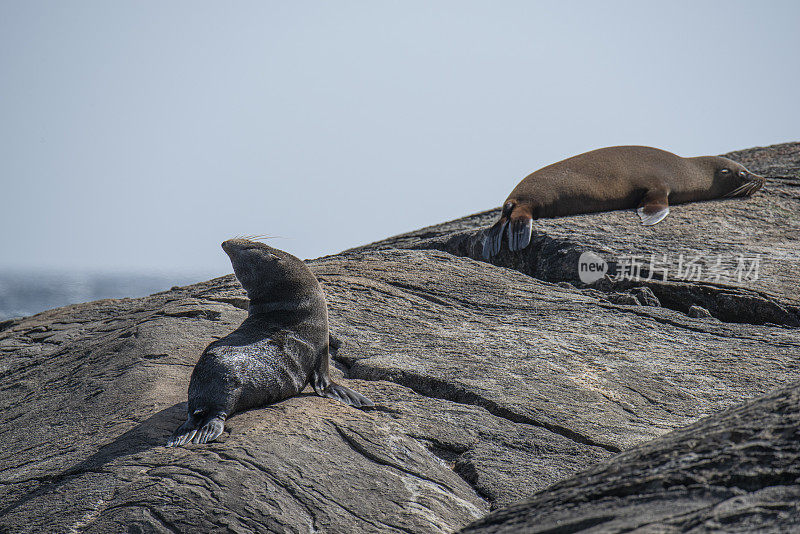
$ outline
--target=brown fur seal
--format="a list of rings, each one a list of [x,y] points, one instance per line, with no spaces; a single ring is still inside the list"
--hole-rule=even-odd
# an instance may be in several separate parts
[[[222,433],[225,419],[236,412],[278,401],[300,393],[310,381],[316,394],[335,399],[356,407],[375,406],[371,400],[356,392],[332,382],[329,377],[329,339],[327,305],[321,286],[304,262],[292,255],[261,243],[240,238],[222,242],[222,248],[230,258],[236,275],[250,298],[249,315],[234,332],[210,344],[203,352],[193,371],[188,391],[188,420],[177,429],[169,440],[166,446],[180,446],[189,442],[202,443],[212,441]]]
[[[723,157],[709,156],[686,158],[658,149],[641,146],[617,146],[590,151],[547,166],[529,175],[518,184],[504,203],[500,219],[488,230],[483,248],[483,257],[490,258],[500,251],[503,233],[508,224],[508,248],[513,251],[524,249],[530,242],[533,219],[557,217],[585,213],[636,208],[643,225],[653,225],[663,220],[669,212],[669,205],[722,198],[753,195],[764,183],[764,178],[751,173],[742,165]]]

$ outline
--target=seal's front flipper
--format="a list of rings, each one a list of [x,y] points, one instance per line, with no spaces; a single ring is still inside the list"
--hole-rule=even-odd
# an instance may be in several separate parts
[[[328,345],[321,353],[316,367],[310,377],[310,383],[316,394],[320,396],[335,399],[355,407],[375,407],[374,402],[368,398],[350,389],[335,383],[330,380],[329,367],[329,362],[330,358]],[[330,333],[329,335],[329,344],[330,342]]]
[[[510,251],[517,251],[522,250],[530,244],[532,232],[532,218],[528,215],[516,215],[512,217],[508,233],[508,242]]]
[[[668,196],[668,192],[663,190],[650,190],[645,195],[637,210],[639,216],[643,225],[654,225],[662,221],[669,213]]]
[[[182,446],[190,442],[198,444],[212,441],[218,437],[224,430],[224,426],[225,414],[218,412],[208,416],[201,410],[196,410],[173,434],[165,446],[172,447]]]
[[[322,396],[338,400],[354,407],[374,407],[375,405],[372,400],[361,394],[344,386],[332,382],[322,391]]]
[[[326,355],[324,359],[324,363],[319,369],[315,370],[311,378],[311,384],[316,394],[320,396],[335,399],[355,407],[375,407],[374,402],[368,398],[348,388],[332,382],[329,377],[327,364],[328,356]]]
[[[489,259],[499,253],[501,248],[503,234],[507,225],[512,211],[515,205],[513,201],[508,201],[503,206],[500,219],[491,227],[486,232],[484,239],[482,254],[484,259]]]

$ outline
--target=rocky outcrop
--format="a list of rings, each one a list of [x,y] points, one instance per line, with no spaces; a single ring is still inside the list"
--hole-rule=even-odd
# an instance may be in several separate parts
[[[463,534],[499,534],[602,531],[607,533],[642,532],[800,532],[800,381],[741,406],[711,417],[619,455],[573,478],[556,484],[528,499],[493,513],[464,529]]]
[[[752,171],[769,177],[766,188],[750,199],[697,203],[675,206],[664,222],[647,228],[638,224],[634,213],[625,211],[536,220],[532,246],[519,253],[510,253],[505,247],[492,262],[550,282],[564,282],[584,287],[578,276],[578,259],[583,252],[594,252],[608,261],[612,275],[639,274],[637,281],[628,276],[615,276],[616,281],[605,280],[593,286],[604,293],[609,301],[619,300],[620,293],[639,287],[649,288],[663,306],[687,313],[693,305],[699,305],[723,321],[800,326],[800,296],[796,291],[800,253],[797,238],[800,233],[800,143],[786,144],[733,152],[724,155],[745,164]],[[483,229],[499,218],[499,208],[374,243],[354,250],[398,248],[432,248],[481,260]]]
[[[643,229],[630,213],[608,213],[538,222],[533,247],[516,257],[504,251],[490,264],[478,259],[481,228],[495,217],[491,211],[309,262],[327,293],[339,380],[377,401],[378,409],[364,412],[309,394],[232,417],[220,442],[178,450],[162,446],[185,415],[186,390],[192,368],[205,345],[233,330],[244,317],[247,300],[233,275],[139,299],[110,300],[65,307],[0,325],[0,528],[12,531],[106,531],[450,532],[625,451],[797,379],[800,362],[796,259],[800,208],[800,144],[746,150],[734,156],[769,179],[766,189],[750,199],[677,206],[661,225]],[[758,280],[726,281],[606,279],[588,287],[577,280],[577,257],[590,249],[614,264],[620,255],[691,253],[705,261],[716,251],[747,256],[761,254]]]

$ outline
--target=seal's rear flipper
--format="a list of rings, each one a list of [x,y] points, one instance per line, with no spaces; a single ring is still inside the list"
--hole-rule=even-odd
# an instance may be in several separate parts
[[[210,416],[206,416],[201,410],[197,410],[194,414],[190,415],[188,419],[176,430],[167,442],[166,446],[171,447],[175,447],[182,446],[190,442],[197,444],[209,442],[217,438],[224,431],[224,424],[225,416],[221,411]]]
[[[312,387],[317,395],[338,400],[354,407],[375,407],[374,402],[368,398],[348,388],[335,383],[330,380],[329,369],[329,351],[327,346],[318,361],[317,367],[312,373],[310,380]]]
[[[175,431],[165,445],[168,447],[176,447],[181,446],[190,441],[195,435],[197,431],[197,426],[190,415],[190,418],[179,427]]]
[[[517,251],[522,250],[530,244],[532,232],[532,217],[525,215],[527,216],[514,216],[511,220],[508,232],[508,239],[509,249],[512,251]]]
[[[654,225],[660,222],[669,214],[668,197],[668,192],[661,190],[649,190],[646,194],[636,211],[640,218],[643,225]]]
[[[667,206],[653,213],[648,214],[645,208],[641,207],[637,209],[637,212],[640,217],[642,224],[647,226],[654,225],[660,222],[668,215],[670,210],[668,206]]]

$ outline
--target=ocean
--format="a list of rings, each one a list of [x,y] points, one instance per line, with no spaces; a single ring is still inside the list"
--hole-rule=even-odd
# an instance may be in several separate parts
[[[141,297],[157,292],[210,279],[215,275],[205,275],[178,273],[97,273],[66,271],[0,271],[0,320],[16,317],[27,316],[49,309],[72,304],[108,298]]]

